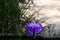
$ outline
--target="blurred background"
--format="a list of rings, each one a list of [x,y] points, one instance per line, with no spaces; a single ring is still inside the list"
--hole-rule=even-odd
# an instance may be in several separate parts
[[[43,28],[43,30],[40,34],[36,34],[35,36],[36,38],[34,39],[39,40],[40,39],[49,40],[54,39],[54,40],[58,38],[59,40],[60,34],[60,6],[59,2],[60,2],[59,0],[0,0],[0,38],[2,38],[2,40],[6,40],[4,39],[9,40],[21,40],[19,39],[24,40],[24,39],[29,40],[29,39],[32,40],[33,38],[33,36],[26,33],[26,29],[25,26],[26,28],[25,24],[28,22],[32,22],[30,21],[34,22],[32,21],[37,22],[38,22],[42,24]]]

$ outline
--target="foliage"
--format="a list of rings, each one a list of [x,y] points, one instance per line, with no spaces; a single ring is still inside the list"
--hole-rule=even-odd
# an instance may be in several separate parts
[[[19,21],[20,23],[19,19],[22,17],[23,13],[22,9],[19,8],[18,4],[18,0],[0,0],[0,33],[16,33],[16,27],[20,26],[19,25]]]

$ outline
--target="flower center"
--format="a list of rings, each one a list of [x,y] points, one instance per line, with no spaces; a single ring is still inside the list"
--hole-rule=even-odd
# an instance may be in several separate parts
[[[35,32],[36,27],[34,26],[32,30],[30,31]]]

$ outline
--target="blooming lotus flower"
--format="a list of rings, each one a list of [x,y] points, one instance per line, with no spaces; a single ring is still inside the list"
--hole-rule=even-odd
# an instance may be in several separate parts
[[[27,32],[31,34],[32,33],[40,33],[42,30],[42,25],[40,23],[34,22],[30,22],[26,23]]]

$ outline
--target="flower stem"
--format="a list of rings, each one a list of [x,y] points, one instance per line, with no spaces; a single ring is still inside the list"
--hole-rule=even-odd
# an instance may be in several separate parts
[[[33,32],[33,40],[35,40],[35,32]]]

